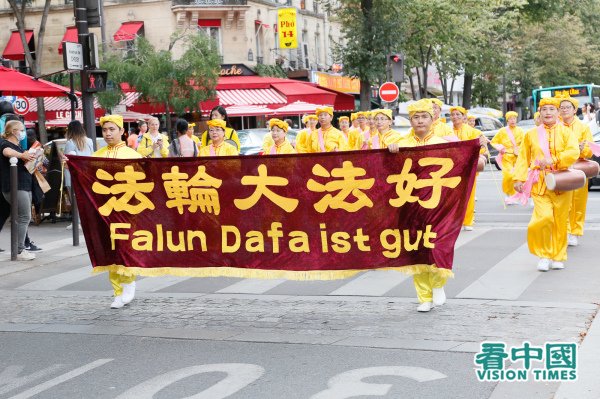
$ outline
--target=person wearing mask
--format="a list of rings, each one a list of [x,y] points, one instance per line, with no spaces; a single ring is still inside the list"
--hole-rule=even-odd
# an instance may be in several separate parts
[[[225,141],[226,128],[226,124],[225,120],[219,119],[213,119],[208,122],[209,145],[201,147],[199,156],[203,157],[206,156],[226,156],[239,155],[237,148],[233,145]]]
[[[411,125],[411,129],[406,136],[400,136],[397,140],[392,142],[387,145],[388,149],[391,153],[398,153],[400,148],[446,143],[447,141],[434,133],[432,129],[434,112],[431,101],[427,99],[422,99],[408,106],[409,118]],[[413,280],[419,303],[417,310],[419,312],[428,312],[435,306],[440,306],[444,304],[446,300],[444,288],[448,278],[453,276],[453,272],[450,270],[439,268],[434,265],[423,267],[413,267]]]
[[[167,136],[159,132],[159,128],[160,124],[158,118],[153,117],[148,120],[148,132],[143,134],[142,138],[137,150],[143,157],[154,158],[164,158],[168,156],[169,140]]]
[[[540,114],[542,125],[531,129],[525,133],[515,167],[514,178],[515,182],[514,187],[516,191],[533,197],[534,207],[527,231],[527,239],[529,251],[539,258],[537,266],[538,271],[545,272],[551,269],[564,269],[564,262],[567,258],[567,228],[569,213],[573,195],[573,191],[561,192],[549,190],[546,186],[545,179],[548,172],[559,170],[566,170],[579,158],[580,152],[577,139],[558,119],[560,104],[560,99],[552,97],[541,99],[540,104]],[[531,185],[531,193],[526,192],[524,188]]]
[[[20,142],[26,138],[25,126],[19,121],[13,121],[6,122],[4,127],[3,140],[0,144],[0,167],[2,179],[2,193],[5,200],[10,204],[10,158],[15,156],[18,160],[17,167],[18,178],[17,206],[18,249],[17,260],[24,261],[35,259],[35,255],[25,249],[25,239],[28,227],[31,220],[32,200],[32,175],[25,166],[26,163],[34,159],[32,155],[21,147]]]
[[[239,154],[241,147],[238,135],[236,131],[230,126],[226,110],[220,106],[215,106],[211,111],[210,120],[222,120],[225,122],[224,135],[224,140],[230,144],[235,146]],[[201,147],[207,147],[210,142],[210,135],[208,130],[204,131],[201,137]]]
[[[183,119],[178,119],[176,122],[176,128],[177,138],[174,139],[169,146],[169,157],[198,157],[198,149],[196,144],[188,135],[189,127],[187,121]]]
[[[286,137],[289,127],[288,123],[278,119],[274,118],[269,120],[270,133],[272,140],[272,144],[264,146],[262,155],[289,154],[294,154],[297,152]]]

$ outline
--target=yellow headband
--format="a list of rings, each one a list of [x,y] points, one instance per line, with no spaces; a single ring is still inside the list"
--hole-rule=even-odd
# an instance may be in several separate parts
[[[539,112],[535,112],[534,117],[534,119],[536,119],[540,117],[540,113]]]
[[[308,122],[309,115],[304,115],[302,118],[302,123],[305,124]]]
[[[571,103],[576,110],[579,108],[579,101],[576,99],[569,96],[564,96],[566,97],[559,97],[560,102],[567,101]]]
[[[348,116],[342,116],[340,117],[339,117],[338,121],[342,122],[340,121],[345,120],[349,122],[350,120]]]
[[[407,107],[410,119],[413,115],[418,112],[426,112],[430,114],[433,118],[433,110],[432,101],[429,100],[431,99],[422,99],[420,100],[415,102],[411,104]]]
[[[287,133],[289,126],[286,122],[276,118],[274,118],[269,120],[269,129],[271,129],[275,126],[279,127]]]
[[[508,111],[505,115],[505,119],[507,120],[512,117],[518,118],[518,116],[517,112],[513,111]]]
[[[373,115],[374,117],[379,114],[382,114],[392,121],[393,117],[393,111],[390,109],[378,109],[373,112]]]
[[[318,116],[319,114],[324,112],[330,114],[328,115],[333,116],[333,107],[329,107],[325,106],[327,107],[322,107],[316,108],[315,114]]]
[[[467,111],[464,107],[460,106],[452,106],[450,109],[450,113],[455,112],[453,111],[457,111],[461,112],[464,116],[467,112]]]
[[[544,106],[549,105],[556,107],[558,109],[560,106],[560,99],[553,97],[549,97],[551,98],[545,98],[540,100],[539,106],[540,108]]]
[[[226,122],[224,120],[218,119],[208,120],[207,125],[210,127],[218,127],[224,130],[225,130],[226,126]]]
[[[476,120],[476,116],[472,115],[469,114],[467,117],[468,120]]]
[[[443,102],[440,100],[436,98],[430,98],[427,100],[429,100],[434,104],[440,107],[440,109],[443,105]]]
[[[307,120],[318,120],[318,119],[317,115],[313,114],[311,114],[307,116]]]
[[[100,118],[99,123],[102,128],[103,124],[107,122],[111,122],[118,126],[118,127],[122,129],[123,127],[123,117],[120,115],[105,115]]]
[[[356,113],[356,117],[357,119],[361,117],[367,118],[368,116],[368,111],[360,111]]]
[[[357,113],[351,113],[350,120],[352,122],[357,119]]]
[[[196,124],[194,123],[188,123],[188,128],[192,128],[196,126]]]

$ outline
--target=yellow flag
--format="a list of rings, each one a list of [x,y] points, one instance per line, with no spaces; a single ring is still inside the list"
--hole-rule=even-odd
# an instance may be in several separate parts
[[[278,10],[278,24],[279,46],[282,49],[293,49],[298,47],[297,32],[296,8],[282,8]]]

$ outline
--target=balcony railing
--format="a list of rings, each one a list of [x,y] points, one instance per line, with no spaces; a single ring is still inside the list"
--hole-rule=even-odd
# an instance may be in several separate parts
[[[243,6],[247,5],[247,0],[172,0],[172,6],[207,6],[205,7],[212,6]]]

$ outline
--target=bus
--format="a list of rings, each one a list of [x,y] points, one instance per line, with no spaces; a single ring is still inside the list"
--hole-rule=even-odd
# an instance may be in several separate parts
[[[592,103],[597,110],[600,99],[600,86],[593,84],[578,84],[580,85],[561,86],[541,88],[532,90],[532,94],[533,110],[537,110],[540,100],[544,98],[569,95],[569,96],[578,100],[581,107],[586,103]]]

